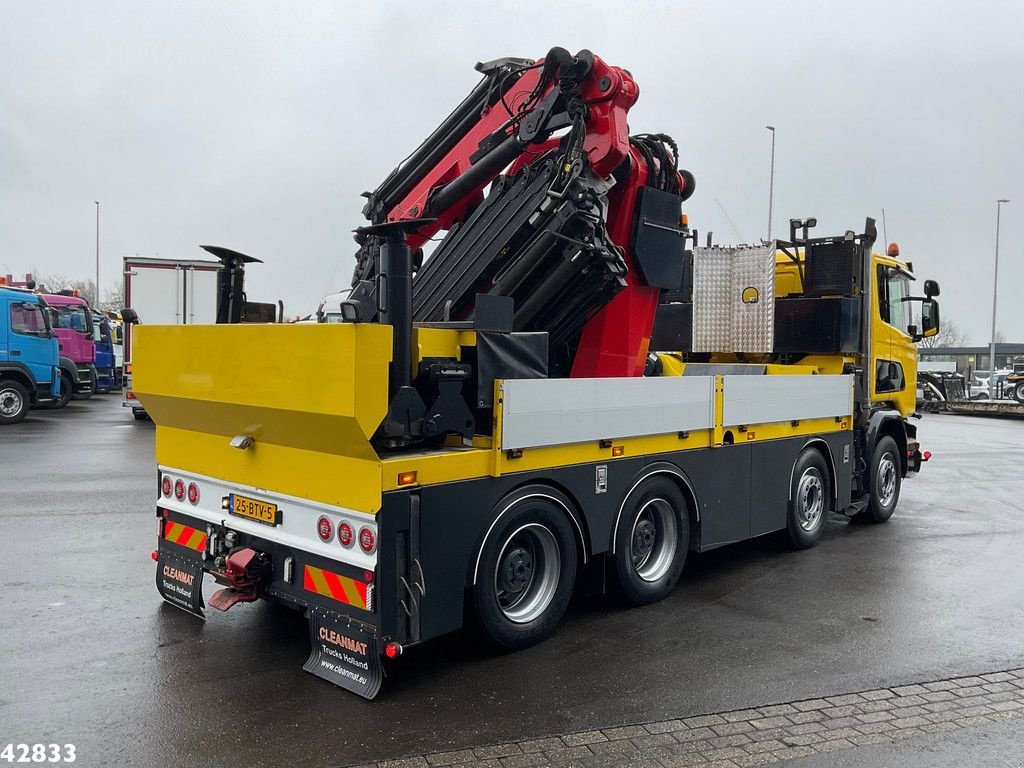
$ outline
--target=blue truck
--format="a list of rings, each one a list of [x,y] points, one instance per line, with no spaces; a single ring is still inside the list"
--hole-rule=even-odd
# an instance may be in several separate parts
[[[114,343],[111,325],[107,317],[101,313],[93,312],[93,340],[95,344],[95,360],[96,376],[95,391],[99,393],[107,393],[119,388],[119,380],[116,374],[116,361]]]
[[[33,291],[0,285],[0,425],[14,424],[24,419],[30,408],[59,401],[61,381],[59,370],[59,354],[58,341],[51,326],[44,299]]]

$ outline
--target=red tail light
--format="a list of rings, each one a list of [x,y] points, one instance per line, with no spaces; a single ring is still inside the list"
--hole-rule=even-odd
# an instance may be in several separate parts
[[[181,479],[175,480],[174,489],[175,498],[180,501],[184,499],[186,491],[184,482]]]
[[[189,502],[194,505],[198,503],[200,496],[199,489],[196,483],[192,482],[188,485],[187,495]]]
[[[924,461],[928,461],[932,457],[932,453],[929,451],[925,451],[923,455],[923,457]]]
[[[333,525],[327,516],[321,516],[317,522],[317,532],[322,541],[327,542],[331,540],[333,533]]]
[[[170,497],[172,490],[172,481],[169,475],[164,475],[162,479],[162,492],[165,497]]]
[[[370,528],[364,526],[359,533],[359,543],[360,547],[365,553],[370,554],[375,551],[376,539],[374,531]]]
[[[151,552],[151,558],[152,560],[157,561],[159,557],[158,551],[155,550]]]
[[[347,522],[342,521],[338,526],[338,539],[342,546],[347,547],[351,546],[354,540],[354,533],[351,525]]]
[[[385,647],[385,654],[387,658],[394,659],[398,657],[402,654],[403,648],[399,643],[393,642],[388,642]]]

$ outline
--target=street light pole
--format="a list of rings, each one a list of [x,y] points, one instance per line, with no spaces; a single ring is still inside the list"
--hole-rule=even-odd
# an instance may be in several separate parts
[[[94,201],[96,208],[96,252],[95,275],[95,307],[99,308],[100,300],[99,267],[99,208],[100,204],[99,201]]]
[[[771,242],[772,234],[772,218],[773,198],[774,176],[775,139],[775,127],[767,124],[766,128],[770,131],[772,136],[771,151],[770,181],[769,196],[768,219],[768,232],[767,239]]]
[[[989,399],[994,399],[995,369],[995,355],[996,335],[997,331],[996,324],[999,249],[1000,219],[1001,205],[1010,201],[1007,199],[999,199],[997,202],[997,221],[995,247],[995,261],[993,295],[992,326],[989,362],[990,373],[989,384]]]

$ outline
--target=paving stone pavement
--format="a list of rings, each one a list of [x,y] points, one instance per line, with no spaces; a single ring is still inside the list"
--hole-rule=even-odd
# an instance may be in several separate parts
[[[439,768],[446,765],[467,768],[685,768],[692,766],[732,768],[770,764],[797,758],[901,740],[1024,717],[1024,668],[969,676],[727,712],[571,734],[384,761],[359,768]]]

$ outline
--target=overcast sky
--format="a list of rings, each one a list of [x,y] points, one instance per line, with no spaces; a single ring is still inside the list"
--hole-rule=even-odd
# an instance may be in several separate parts
[[[691,224],[723,241],[756,241],[767,228],[770,135],[764,125],[776,125],[775,234],[784,234],[789,217],[817,215],[820,235],[856,228],[885,208],[889,240],[898,241],[919,275],[941,281],[943,312],[980,345],[989,339],[997,197],[1012,198],[1002,216],[999,327],[1009,341],[1024,341],[1024,221],[1024,4],[1017,0],[981,3],[817,2],[487,2],[13,2],[0,4],[0,273],[57,272],[89,279],[94,274],[94,200],[101,200],[101,283],[105,291],[118,278],[123,255],[200,258],[199,242],[230,246],[266,261],[248,270],[248,295],[255,300],[283,299],[288,313],[312,312],[322,294],[347,286],[353,264],[351,230],[362,223],[360,191],[372,189],[477,83],[473,63],[508,55],[540,58],[549,47],[589,48],[610,63],[630,69],[642,92],[630,115],[631,132],[666,132],[675,137],[699,185],[687,205]]]

